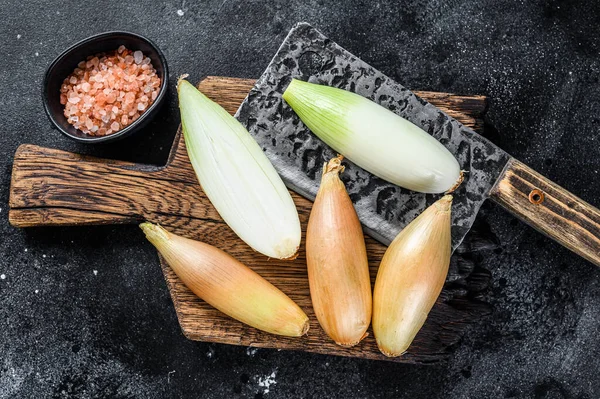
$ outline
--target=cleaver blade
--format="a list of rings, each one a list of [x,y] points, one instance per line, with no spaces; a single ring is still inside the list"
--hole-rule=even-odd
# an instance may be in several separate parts
[[[338,154],[308,130],[294,112],[282,99],[282,95],[292,78],[349,90],[378,103],[418,126],[436,138],[454,154],[462,168],[468,172],[462,185],[454,194],[452,210],[452,249],[456,249],[470,229],[483,202],[490,198],[532,226],[594,263],[600,266],[600,212],[596,209],[515,159],[485,138],[460,123],[346,50],[306,23],[299,23],[289,33],[270,63],[240,107],[236,115],[261,146],[289,188],[313,201],[319,188],[322,164]],[[387,246],[403,228],[441,196],[414,192],[385,181],[364,170],[346,159],[344,163],[347,168],[342,177],[366,233]]]

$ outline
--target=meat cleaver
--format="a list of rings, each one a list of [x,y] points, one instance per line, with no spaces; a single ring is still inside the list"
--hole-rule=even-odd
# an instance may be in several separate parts
[[[292,78],[349,90],[372,100],[410,121],[435,137],[454,154],[463,170],[467,171],[465,182],[456,192],[452,212],[452,247],[456,248],[470,229],[483,202],[489,198],[536,229],[600,267],[600,211],[533,170],[490,142],[347,51],[306,23],[300,23],[292,29],[267,68],[242,104],[236,115],[262,147],[289,188],[313,201],[318,190],[322,165],[337,153],[308,130],[292,110],[282,99],[282,95]],[[366,233],[388,245],[399,231],[440,196],[412,192],[389,183],[347,161],[343,178]]]

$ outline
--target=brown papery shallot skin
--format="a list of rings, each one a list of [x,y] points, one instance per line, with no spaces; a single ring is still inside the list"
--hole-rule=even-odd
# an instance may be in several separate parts
[[[370,277],[365,243],[361,225],[351,200],[339,175],[345,169],[341,164],[342,157],[338,156],[324,165],[321,184],[310,215],[306,237],[306,253],[310,290],[313,307],[318,320],[323,329],[337,344],[347,347],[354,346],[364,338],[371,319],[372,301]]]
[[[376,279],[373,296],[373,330],[380,352],[389,357],[396,357],[406,352],[416,335],[423,325],[441,291],[447,276],[451,253],[451,213],[452,195],[446,195],[428,208],[401,231],[388,248],[381,262]]]
[[[309,327],[308,317],[297,304],[281,291],[252,270],[225,252],[211,245],[179,236],[169,232],[157,225],[143,222],[140,226],[146,235],[147,239],[157,248],[168,264],[187,287],[199,297],[217,309],[235,319],[258,329],[274,334],[292,337],[297,337],[307,334]]]

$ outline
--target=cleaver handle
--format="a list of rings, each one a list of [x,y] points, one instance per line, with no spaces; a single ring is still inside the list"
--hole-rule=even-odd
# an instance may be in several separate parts
[[[490,198],[502,206],[523,221],[554,240],[598,266],[600,266],[600,210],[579,198],[516,159],[511,159],[491,191]]]

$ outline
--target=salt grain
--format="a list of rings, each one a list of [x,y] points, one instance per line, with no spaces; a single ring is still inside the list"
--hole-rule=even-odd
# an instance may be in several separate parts
[[[135,51],[133,55],[134,55],[134,59],[136,64],[140,64],[141,63],[143,59],[143,55],[141,51],[137,50],[139,51]]]
[[[258,386],[264,388],[264,389],[263,393],[266,394],[270,392],[270,388],[272,384],[273,385],[277,384],[276,377],[276,371],[273,371],[271,374],[261,378],[259,376],[258,381]]]

